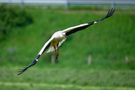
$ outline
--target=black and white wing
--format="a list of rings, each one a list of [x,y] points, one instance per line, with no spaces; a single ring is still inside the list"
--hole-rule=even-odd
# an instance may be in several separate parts
[[[76,26],[70,27],[62,31],[64,32],[65,32],[65,33],[68,37],[68,35],[72,35],[71,34],[84,29],[92,25],[100,22],[107,18],[111,17],[113,14],[115,10],[114,8],[113,8],[109,10],[107,14],[107,15],[102,18],[92,21],[91,21],[87,23],[81,24]]]
[[[40,57],[48,48],[49,47],[52,40],[52,38],[48,40],[44,45],[38,54],[32,62],[33,63],[31,63],[27,66],[20,70],[18,74],[16,75],[20,75],[21,74],[29,68],[36,64],[38,61],[38,60]]]
[[[102,18],[95,20],[94,23],[97,23],[102,21],[107,18],[111,17],[115,11],[115,9],[114,8],[110,9],[109,10],[107,14],[105,14],[107,15]]]

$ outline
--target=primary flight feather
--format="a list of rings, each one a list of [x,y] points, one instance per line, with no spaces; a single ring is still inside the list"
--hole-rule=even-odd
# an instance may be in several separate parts
[[[48,41],[47,41],[39,52],[38,54],[32,62],[32,63],[20,70],[18,74],[19,75],[21,74],[29,68],[37,63],[39,58],[40,58],[40,57],[44,52],[48,53],[50,52],[54,52],[56,61],[58,58],[58,49],[66,39],[68,36],[76,32],[83,30],[88,27],[95,24],[100,22],[107,18],[112,16],[115,10],[113,7],[112,9],[110,9],[106,15],[106,16],[103,17],[99,19],[92,21],[86,23],[71,27],[68,28],[60,31],[55,32]]]

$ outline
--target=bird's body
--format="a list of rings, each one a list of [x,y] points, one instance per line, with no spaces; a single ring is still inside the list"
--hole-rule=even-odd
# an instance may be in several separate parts
[[[56,32],[52,35],[53,41],[52,39],[52,44],[57,44],[59,46],[61,42],[65,39],[66,39],[66,36],[64,32],[62,31],[58,31]]]
[[[52,38],[52,40],[50,44],[50,46],[47,51],[47,53],[52,52],[54,52],[56,48],[57,51],[58,47],[60,47],[62,43],[66,40],[66,36],[64,32],[62,31],[58,31],[54,33],[51,38]]]
[[[67,28],[68,29],[61,30],[54,33],[51,37],[44,45],[36,57],[32,62],[32,63],[27,66],[18,73],[19,76],[21,74],[28,69],[30,67],[34,65],[38,62],[39,57],[45,52],[47,53],[52,52],[54,53],[56,61],[58,58],[58,49],[66,39],[68,36],[76,32],[83,30],[88,27],[92,25],[100,22],[109,17],[113,15],[114,11],[114,9],[110,9],[112,10],[109,10],[106,16],[102,18],[92,21],[91,21],[87,23],[82,24]]]

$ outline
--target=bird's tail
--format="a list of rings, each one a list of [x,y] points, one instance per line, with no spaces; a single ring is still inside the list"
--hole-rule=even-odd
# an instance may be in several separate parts
[[[26,71],[26,70],[34,65],[38,62],[38,57],[39,59],[40,55],[36,55],[38,56],[32,61],[32,63],[20,70],[18,74],[16,75],[19,75]]]

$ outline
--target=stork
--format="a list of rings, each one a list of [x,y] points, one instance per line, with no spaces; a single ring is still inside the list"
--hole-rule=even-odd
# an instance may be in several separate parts
[[[41,55],[45,52],[47,53],[52,52],[55,54],[55,58],[57,61],[58,57],[58,49],[66,39],[68,36],[76,32],[83,30],[88,27],[95,24],[100,22],[106,19],[107,18],[111,17],[113,14],[115,10],[114,8],[110,9],[109,9],[108,13],[103,17],[96,20],[95,20],[85,23],[71,27],[70,27],[66,29],[55,32],[51,37],[44,45],[35,58],[32,62],[33,63],[31,63],[27,66],[20,70],[18,74],[19,75],[21,74],[29,68],[36,64],[38,61]]]

